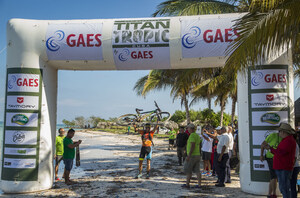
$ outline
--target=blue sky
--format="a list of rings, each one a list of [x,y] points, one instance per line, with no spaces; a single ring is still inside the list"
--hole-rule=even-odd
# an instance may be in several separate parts
[[[169,90],[151,93],[145,98],[136,95],[133,89],[135,82],[141,77],[147,74],[147,71],[59,71],[58,100],[57,120],[60,124],[62,119],[74,119],[75,116],[83,116],[88,117],[92,115],[99,116],[106,119],[128,113],[133,113],[136,107],[142,108],[146,110],[150,110],[154,109],[153,100],[157,101],[162,110],[173,113],[175,110],[182,109],[179,100],[173,101],[169,94]],[[6,24],[9,19],[16,18],[53,20],[66,19],[94,19],[125,18],[150,17],[159,3],[164,2],[161,0],[132,0],[128,1],[120,0],[87,0],[85,1],[75,0],[0,0],[0,120],[3,120],[4,110],[4,97],[6,66]],[[206,101],[191,107],[196,110],[207,108]],[[230,112],[231,103],[229,102],[225,112]],[[215,111],[219,111],[219,107],[215,107]],[[295,95],[300,96],[295,89]]]

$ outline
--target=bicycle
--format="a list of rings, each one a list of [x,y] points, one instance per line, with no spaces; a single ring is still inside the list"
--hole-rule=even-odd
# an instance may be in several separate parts
[[[136,108],[136,110],[135,108],[136,114],[127,114],[123,115],[118,118],[116,123],[119,125],[123,126],[136,125],[137,127],[142,126],[143,126],[147,123],[149,123],[152,125],[164,125],[164,123],[168,122],[171,116],[169,112],[162,112],[160,108],[158,106],[155,100],[154,103],[156,107],[156,109],[155,110],[142,112],[144,110]]]

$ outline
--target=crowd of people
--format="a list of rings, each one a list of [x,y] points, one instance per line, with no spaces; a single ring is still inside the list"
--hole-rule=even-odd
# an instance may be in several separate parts
[[[237,123],[230,126],[217,127],[215,128],[209,125],[203,126],[200,133],[196,133],[197,127],[192,123],[185,126],[180,126],[178,133],[172,128],[169,133],[169,140],[168,149],[177,148],[178,165],[183,167],[184,172],[186,175],[186,183],[181,186],[184,188],[191,188],[190,181],[193,173],[196,173],[198,184],[192,188],[200,188],[201,184],[201,176],[211,177],[216,175],[217,179],[215,187],[225,187],[225,183],[231,183],[231,160],[238,157],[238,132]],[[288,123],[281,123],[278,128],[278,132],[269,134],[261,145],[261,151],[260,160],[267,163],[269,168],[270,178],[268,197],[273,198],[277,197],[276,193],[277,183],[279,184],[279,189],[284,198],[297,198],[297,177],[300,170],[300,155],[299,148],[300,138],[299,129],[295,130]],[[68,130],[66,137],[64,129],[60,128],[59,134],[56,138],[55,165],[55,180],[59,180],[58,175],[58,166],[63,159],[65,166],[63,177],[67,185],[73,184],[70,178],[70,172],[72,169],[75,156],[75,147],[81,144],[81,140],[74,143],[72,139],[75,133],[73,129]],[[135,127],[135,131],[141,134],[142,146],[140,152],[137,179],[142,178],[143,162],[145,158],[147,159],[146,179],[149,179],[150,175],[151,164],[153,145],[153,135],[158,129],[157,124],[151,131],[151,124],[146,124],[142,130]],[[203,167],[202,172],[200,167],[201,157],[203,162]]]
[[[178,133],[172,128],[169,133],[168,131],[169,137],[168,151],[177,146],[178,165],[184,165],[184,171],[186,175],[186,183],[181,186],[185,188],[190,188],[190,180],[193,172],[197,174],[198,185],[193,187],[198,189],[201,185],[201,175],[209,176],[217,176],[216,187],[224,187],[226,183],[231,183],[230,171],[230,160],[233,154],[237,155],[237,122],[234,131],[231,126],[214,128],[209,125],[203,127],[200,134],[196,133],[196,126],[193,124],[189,124],[185,127],[180,125]],[[139,172],[136,178],[142,178],[142,166],[145,156],[147,160],[147,174],[146,178],[150,178],[150,167],[152,154],[153,140],[153,135],[157,129],[157,125],[152,131],[150,124],[146,124],[144,130],[134,129],[141,134],[142,140],[142,147],[140,152],[139,165]],[[202,154],[203,166],[203,170],[201,173],[200,168],[201,156]]]

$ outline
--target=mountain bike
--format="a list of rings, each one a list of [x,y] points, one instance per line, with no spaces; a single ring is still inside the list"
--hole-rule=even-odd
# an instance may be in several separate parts
[[[135,108],[136,114],[127,114],[123,115],[118,118],[116,123],[119,125],[124,126],[134,125],[138,126],[136,127],[143,126],[147,123],[149,123],[152,125],[164,125],[164,123],[168,122],[171,116],[169,112],[162,112],[158,105],[157,104],[155,100],[154,103],[156,107],[156,109],[155,110],[142,112],[144,110],[136,108],[136,110]]]

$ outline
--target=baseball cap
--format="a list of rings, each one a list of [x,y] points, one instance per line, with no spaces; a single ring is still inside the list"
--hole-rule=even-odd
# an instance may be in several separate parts
[[[217,126],[219,127],[215,128],[215,130],[221,130],[222,127],[221,126]]]

